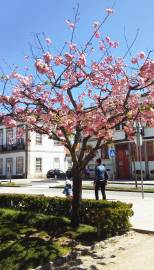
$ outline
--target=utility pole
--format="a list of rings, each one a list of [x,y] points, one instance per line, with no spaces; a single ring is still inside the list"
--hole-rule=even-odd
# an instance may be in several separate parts
[[[141,183],[142,195],[142,199],[144,199],[144,194],[143,181],[143,177],[142,162],[142,153],[141,149],[142,143],[142,127],[140,122],[136,122],[136,130],[137,144],[137,148],[139,147],[138,155],[139,157],[140,169]]]

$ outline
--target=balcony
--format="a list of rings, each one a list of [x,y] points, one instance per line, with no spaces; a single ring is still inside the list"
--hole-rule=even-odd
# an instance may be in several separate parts
[[[25,144],[23,143],[18,143],[14,144],[2,145],[0,145],[0,151],[1,153],[4,152],[14,151],[25,150]]]

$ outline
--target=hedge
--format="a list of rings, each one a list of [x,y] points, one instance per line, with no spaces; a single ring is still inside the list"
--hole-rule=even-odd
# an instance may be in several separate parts
[[[104,238],[111,236],[118,235],[122,234],[128,231],[131,226],[129,222],[129,217],[133,215],[132,206],[131,204],[127,204],[119,201],[99,201],[86,199],[82,199],[80,207],[80,222],[88,225],[92,225],[96,227],[98,232],[99,237]],[[0,194],[0,207],[9,207],[20,210],[29,211],[50,215],[70,217],[71,201],[65,198],[53,197],[48,197],[41,195],[33,195],[11,194]]]

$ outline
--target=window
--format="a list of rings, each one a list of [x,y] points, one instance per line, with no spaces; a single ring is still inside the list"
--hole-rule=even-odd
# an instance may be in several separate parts
[[[3,159],[1,157],[0,162],[0,174],[2,177],[3,173]]]
[[[36,144],[42,144],[42,134],[38,133],[36,133]]]
[[[3,144],[3,129],[0,129],[0,146],[4,145]]]
[[[8,145],[13,144],[13,129],[6,129],[6,144]]]
[[[17,157],[16,160],[16,174],[18,175],[22,175],[23,174],[24,166],[24,158],[22,157]]]
[[[115,130],[119,131],[123,130],[123,129],[125,125],[124,121],[123,123],[116,125]]]
[[[42,158],[36,158],[36,172],[42,172]]]
[[[54,146],[60,146],[61,144],[61,142],[60,141],[54,140]]]
[[[25,126],[21,125],[17,127],[16,132],[16,140],[17,144],[24,144],[24,134],[25,130],[24,132],[24,127]]]
[[[147,155],[148,161],[154,161],[154,141],[151,141],[147,142]]]
[[[11,177],[13,174],[13,159],[11,158],[6,158],[6,175],[7,177]]]
[[[121,131],[121,125],[119,123],[117,126],[116,124],[115,130],[119,131],[120,129]]]

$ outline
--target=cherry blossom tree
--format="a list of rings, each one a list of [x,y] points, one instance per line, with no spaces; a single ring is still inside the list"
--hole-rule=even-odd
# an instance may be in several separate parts
[[[33,52],[31,57],[34,62],[34,71],[32,75],[28,70],[26,74],[18,72],[16,68],[8,75],[1,74],[1,94],[0,98],[1,108],[1,119],[4,124],[11,127],[16,126],[16,122],[25,123],[29,129],[47,135],[50,139],[57,140],[69,150],[72,159],[73,167],[72,225],[77,226],[79,222],[79,210],[82,186],[82,178],[83,170],[91,159],[95,157],[97,150],[101,149],[105,143],[111,142],[116,126],[121,123],[125,123],[124,131],[131,137],[134,133],[133,127],[134,121],[140,120],[149,125],[154,125],[154,113],[153,109],[154,99],[154,62],[150,57],[150,52],[146,55],[142,52],[126,60],[126,53],[124,57],[118,57],[114,56],[114,51],[119,47],[119,43],[104,35],[102,31],[102,26],[113,12],[110,8],[106,10],[106,14],[103,22],[94,22],[93,27],[92,34],[89,40],[81,46],[75,43],[75,32],[78,21],[78,7],[73,22],[66,20],[66,24],[70,28],[71,34],[70,41],[65,43],[61,51],[55,54],[53,42],[50,38],[44,38],[44,44],[38,35],[36,35],[38,54]],[[96,145],[89,147],[89,143],[92,138],[95,138]]]

